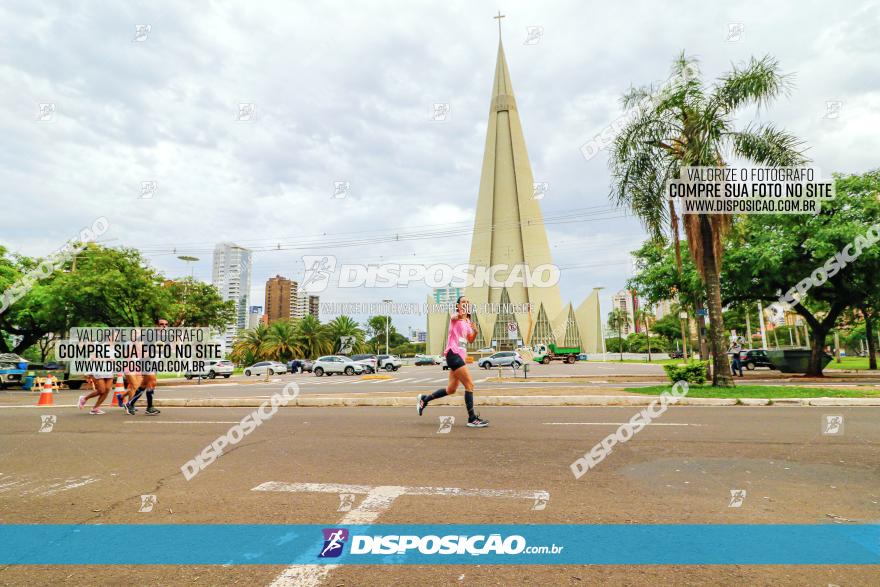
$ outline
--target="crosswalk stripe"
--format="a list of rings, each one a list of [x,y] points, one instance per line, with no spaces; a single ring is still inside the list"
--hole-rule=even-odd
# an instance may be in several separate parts
[[[408,381],[409,381],[413,378],[407,378],[403,379],[399,379],[395,380],[396,383],[400,383]]]

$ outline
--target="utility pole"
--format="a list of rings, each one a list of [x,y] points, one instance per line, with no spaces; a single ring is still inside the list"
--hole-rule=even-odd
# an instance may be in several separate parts
[[[750,322],[749,313],[747,306],[746,305],[745,317],[746,327],[746,331],[748,344],[748,348],[752,350],[752,334],[750,326]]]
[[[760,300],[757,303],[759,315],[759,323],[760,331],[762,342],[762,348],[768,349],[765,327],[762,304]]]

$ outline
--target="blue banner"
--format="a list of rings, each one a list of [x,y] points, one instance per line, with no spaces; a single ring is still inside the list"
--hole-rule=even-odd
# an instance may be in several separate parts
[[[705,565],[736,564],[839,565],[880,564],[880,525],[723,525],[360,525],[338,526],[312,525],[0,525],[0,564],[128,565],[135,564],[183,565],[274,564],[548,564]]]

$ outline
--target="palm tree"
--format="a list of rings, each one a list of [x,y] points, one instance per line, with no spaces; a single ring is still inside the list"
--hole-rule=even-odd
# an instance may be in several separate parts
[[[677,226],[674,208],[669,206],[665,194],[666,181],[678,178],[682,166],[724,166],[727,159],[735,157],[761,165],[780,166],[796,166],[807,162],[800,149],[802,143],[796,137],[770,124],[752,124],[740,131],[734,128],[734,117],[741,108],[752,105],[763,106],[790,90],[790,76],[780,74],[777,60],[768,56],[756,59],[723,75],[712,87],[704,87],[696,62],[682,53],[673,63],[671,81],[659,89],[651,87],[630,90],[623,97],[622,104],[633,116],[615,139],[609,161],[612,177],[611,197],[619,205],[629,207],[654,238],[662,239],[667,223]],[[690,252],[697,266],[704,285],[710,320],[710,344],[713,357],[713,386],[732,386],[733,382],[724,345],[719,275],[723,251],[722,239],[730,224],[731,216],[714,214],[685,214],[684,227]]]
[[[263,324],[259,324],[256,328],[243,330],[239,332],[234,342],[230,357],[234,362],[243,365],[249,365],[263,358],[263,348],[269,333],[268,327]]]
[[[364,342],[364,331],[359,327],[358,323],[349,316],[342,315],[336,317],[326,325],[326,329],[329,340],[335,350],[340,348],[343,337],[353,337],[354,342],[353,348],[357,350],[362,349]]]
[[[333,347],[328,337],[327,330],[314,315],[307,315],[299,321],[297,329],[297,341],[304,354],[308,358],[316,358],[324,354],[331,352]]]
[[[261,348],[264,358],[284,362],[286,362],[303,353],[303,349],[300,343],[299,334],[296,321],[291,319],[274,321],[269,327],[267,335]]]
[[[648,358],[649,363],[652,359],[651,354],[651,344],[650,335],[649,320],[653,318],[652,312],[649,309],[646,308],[642,309],[635,310],[635,319],[636,323],[640,322],[644,323],[647,342]]]
[[[615,308],[609,312],[607,325],[609,329],[618,331],[618,346],[620,354],[620,361],[623,362],[623,344],[622,333],[623,327],[629,323],[628,314],[619,308]]]

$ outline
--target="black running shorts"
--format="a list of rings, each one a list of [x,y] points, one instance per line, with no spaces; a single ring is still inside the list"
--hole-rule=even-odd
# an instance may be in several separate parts
[[[465,361],[461,357],[461,356],[449,349],[446,354],[446,359],[448,368],[453,371],[466,366]]]

